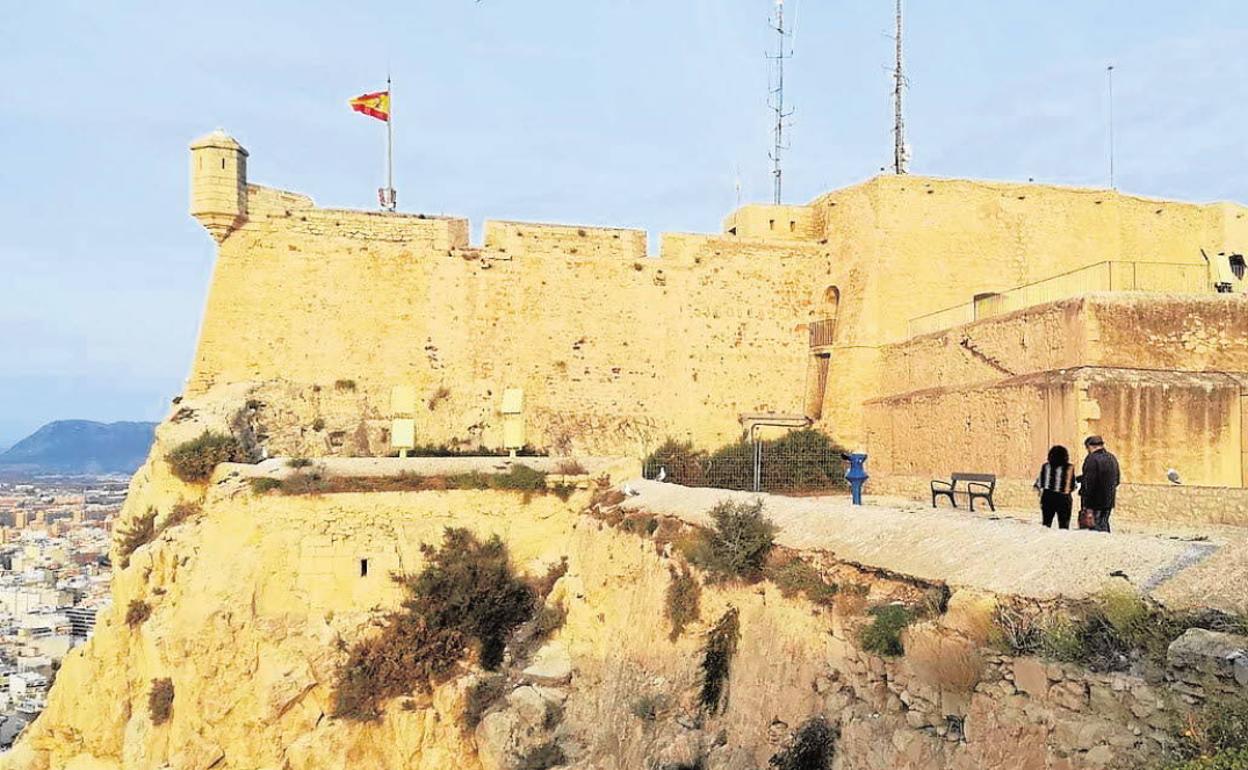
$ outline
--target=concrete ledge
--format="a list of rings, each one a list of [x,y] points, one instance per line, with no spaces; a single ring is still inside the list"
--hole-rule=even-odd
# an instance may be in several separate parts
[[[950,510],[935,511],[921,506],[852,505],[847,497],[791,498],[634,480],[628,483],[638,494],[623,502],[623,507],[676,516],[698,525],[711,526],[708,510],[722,500],[751,501],[762,497],[767,515],[779,528],[777,543],[794,549],[826,552],[838,559],[923,579],[1000,594],[1046,599],[1061,597],[1083,598],[1096,593],[1119,572],[1138,588],[1147,592],[1216,552],[1219,546],[1209,543],[1191,543],[1153,536],[1050,529],[1009,518],[988,518]]]

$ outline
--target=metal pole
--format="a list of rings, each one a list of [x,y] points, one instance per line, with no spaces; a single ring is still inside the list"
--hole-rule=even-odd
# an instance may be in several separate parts
[[[387,73],[387,98],[389,107],[387,117],[387,190],[386,209],[394,212],[396,204],[396,196],[393,184],[393,131],[392,127],[394,115],[393,106],[394,102],[390,75]]]

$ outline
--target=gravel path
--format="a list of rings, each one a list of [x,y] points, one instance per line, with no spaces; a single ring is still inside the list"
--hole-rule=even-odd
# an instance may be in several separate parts
[[[1218,552],[1220,543],[1195,543],[1155,534],[1127,533],[1104,534],[1086,531],[1050,529],[1006,515],[994,516],[927,507],[910,501],[869,499],[867,505],[855,508],[846,497],[791,498],[634,480],[627,485],[639,494],[628,499],[623,506],[676,516],[696,524],[710,525],[709,509],[723,499],[747,501],[762,497],[767,515],[780,529],[776,541],[791,548],[826,551],[843,560],[932,580],[1004,594],[1043,598],[1063,596],[1079,598],[1095,593],[1114,575],[1122,572],[1133,585],[1151,591]],[[1224,590],[1244,590],[1233,584]]]

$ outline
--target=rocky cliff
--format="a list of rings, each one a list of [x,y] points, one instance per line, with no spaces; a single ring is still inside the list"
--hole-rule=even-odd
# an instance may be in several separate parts
[[[82,770],[130,768],[318,770],[341,767],[628,770],[639,768],[727,770],[818,765],[783,764],[802,740],[823,737],[839,769],[947,768],[1058,769],[1146,766],[1160,755],[1176,716],[1215,687],[1237,687],[1232,667],[1179,682],[1127,673],[1093,673],[1078,667],[1004,655],[989,646],[991,609],[1002,597],[957,590],[813,553],[813,562],[841,587],[836,600],[816,602],[767,582],[718,581],[702,586],[695,619],[674,639],[667,616],[667,593],[680,557],[674,543],[690,525],[650,514],[623,511],[583,490],[569,497],[474,490],[291,495],[255,492],[243,466],[222,465],[207,485],[188,485],[172,477],[162,455],[175,443],[211,425],[247,435],[246,408],[184,404],[179,419],[162,425],[150,462],[136,475],[125,515],[132,522],[155,510],[151,540],[117,562],[111,608],[100,616],[94,638],[64,661],[46,709],[4,761],[5,768]],[[334,690],[353,643],[372,634],[404,597],[392,575],[418,572],[427,559],[421,545],[437,544],[448,526],[502,539],[518,572],[537,575],[566,559],[567,568],[544,601],[567,610],[563,625],[537,649],[511,649],[497,675],[470,664],[431,692],[390,699],[377,721],[357,722],[334,716]],[[935,595],[940,606],[906,632],[906,655],[891,658],[864,650],[859,630],[870,621],[869,609],[900,600],[912,605]],[[737,625],[721,699],[708,708],[704,697],[710,638],[728,617]]]

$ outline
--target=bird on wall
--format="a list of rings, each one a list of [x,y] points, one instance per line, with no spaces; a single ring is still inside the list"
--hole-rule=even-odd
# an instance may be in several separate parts
[[[665,466],[661,466],[658,474],[655,480],[661,482],[665,481],[667,474]]]
[[[1173,484],[1178,485],[1182,483],[1180,479],[1179,473],[1175,468],[1171,468],[1167,470],[1166,476],[1169,481]]]

